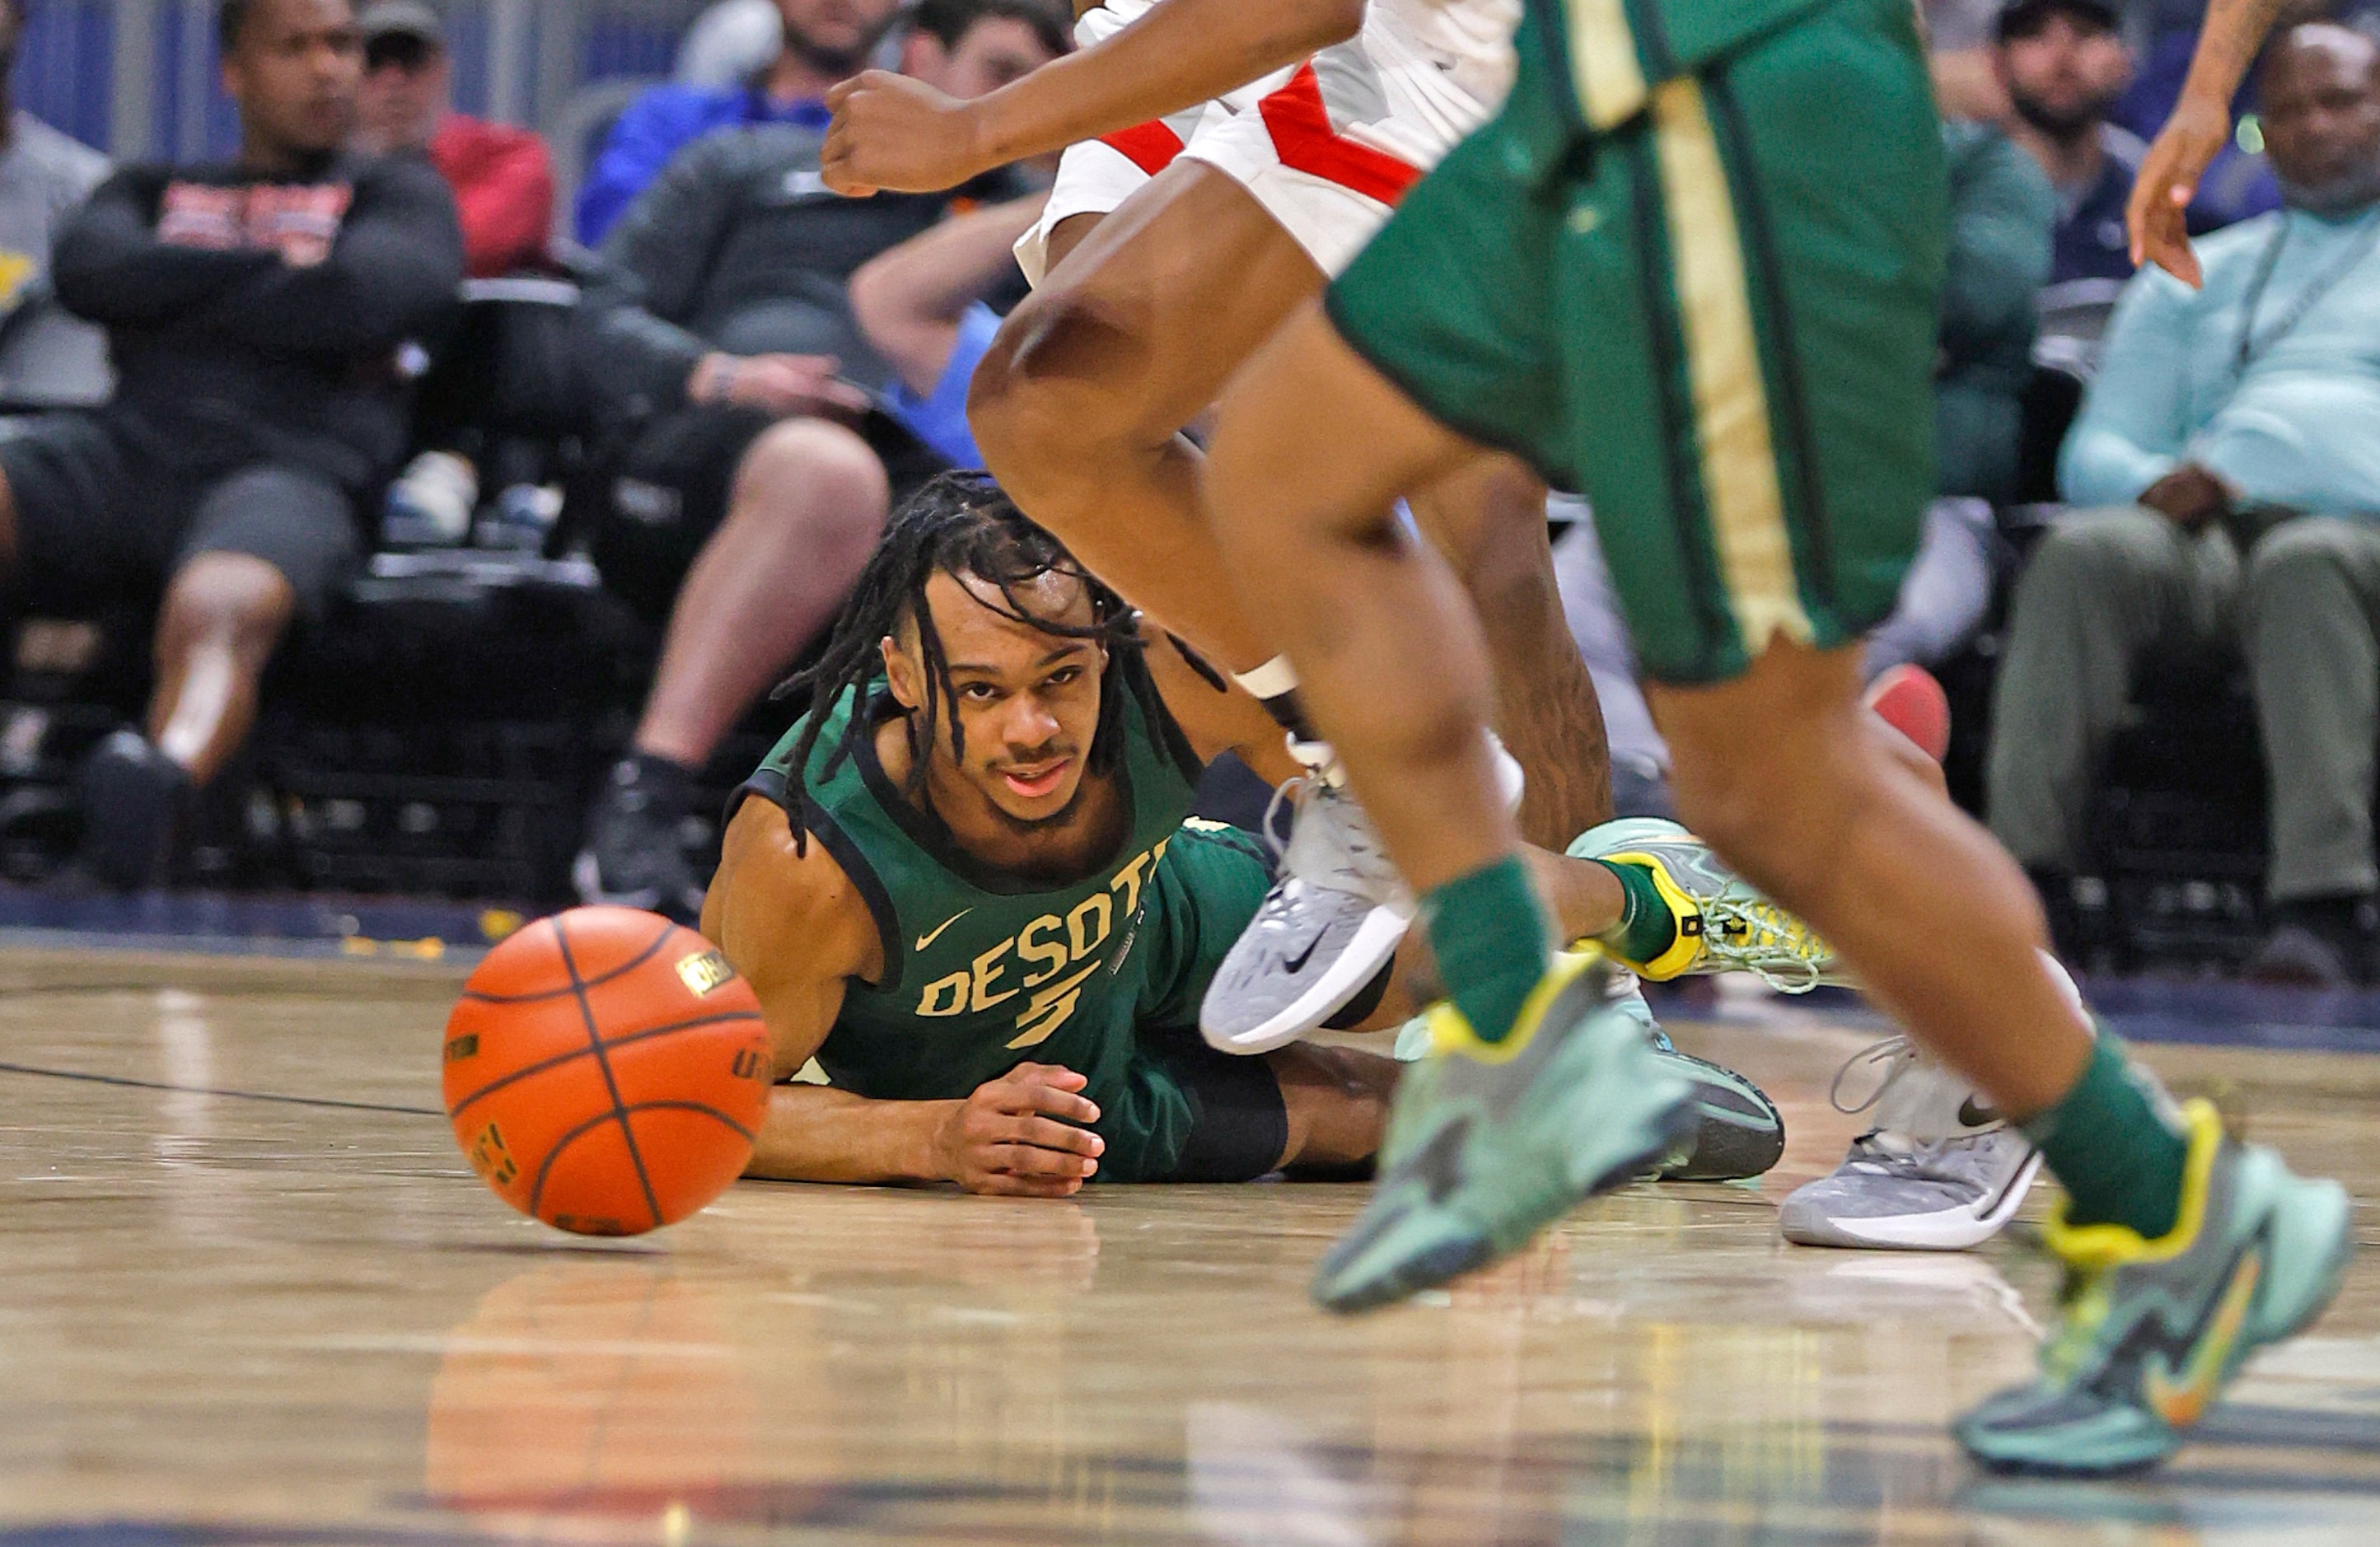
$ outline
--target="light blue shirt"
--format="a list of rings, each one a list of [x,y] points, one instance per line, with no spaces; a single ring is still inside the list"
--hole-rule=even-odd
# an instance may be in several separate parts
[[[2197,463],[2228,479],[2248,500],[2324,514],[2380,515],[2380,236],[2378,209],[2337,222],[2289,210],[2257,217],[2197,241],[2204,287],[2196,293],[2153,265],[2127,284],[2110,323],[2100,369],[2060,453],[2058,483],[2065,499],[2077,505],[2127,504],[2180,463]],[[2288,234],[2254,313],[2252,360],[2243,373],[2236,368],[2243,313],[2277,229],[2285,222]],[[2273,336],[2312,285],[2337,274],[2360,243],[2363,253],[2286,332]]]

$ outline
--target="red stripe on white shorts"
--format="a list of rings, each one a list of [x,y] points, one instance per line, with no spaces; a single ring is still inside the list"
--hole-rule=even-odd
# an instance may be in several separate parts
[[[1331,127],[1316,73],[1310,63],[1301,66],[1285,85],[1262,99],[1258,106],[1282,164],[1392,206],[1423,175],[1420,170],[1394,156],[1343,137]]]
[[[1184,147],[1183,139],[1161,121],[1153,120],[1130,128],[1100,137],[1100,141],[1125,156],[1146,174],[1154,176],[1172,162]]]

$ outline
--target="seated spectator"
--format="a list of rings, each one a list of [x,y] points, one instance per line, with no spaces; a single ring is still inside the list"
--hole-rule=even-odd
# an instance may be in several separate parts
[[[156,684],[144,735],[127,731],[103,743],[85,770],[85,863],[98,880],[128,887],[158,878],[188,793],[218,774],[253,722],[265,662],[293,622],[321,620],[364,551],[363,519],[405,446],[397,349],[445,322],[462,275],[462,245],[450,192],[431,168],[411,157],[368,163],[347,158],[362,71],[362,43],[349,0],[224,0],[218,18],[224,86],[239,111],[241,151],[229,165],[129,168],[107,180],[61,233],[55,248],[55,285],[69,309],[107,328],[120,383],[103,409],[50,417],[0,447],[0,559],[23,606],[54,616],[163,594],[155,632]]]
[[[2252,968],[2267,978],[2341,984],[2370,971],[2374,749],[2380,739],[2380,49],[2363,36],[2329,24],[2294,28],[2273,47],[2260,76],[2266,144],[2289,204],[2197,244],[2205,285],[2196,292],[2153,267],[2129,283],[2111,324],[2101,369],[2060,456],[2061,490],[2075,506],[2044,539],[2016,590],[1987,778],[1990,826],[2037,877],[2057,926],[2067,922],[2072,875],[2085,864],[2083,817],[2098,761],[2143,671],[2219,681],[2243,648],[2255,695],[2272,789],[2269,887],[2275,926]]]
[[[1937,338],[1936,422],[1938,494],[2001,502],[2012,497],[2017,480],[2022,393],[2029,379],[2040,288],[2049,271],[2056,199],[2043,172],[1998,129],[1980,124],[1949,123],[1942,130],[1948,160],[1950,230]]]
[[[583,308],[589,375],[609,401],[612,480],[589,545],[608,586],[668,627],[662,659],[628,757],[613,770],[577,870],[581,894],[693,917],[703,888],[675,834],[692,806],[691,781],[723,736],[831,619],[872,548],[894,497],[941,468],[941,462],[871,398],[893,380],[855,320],[846,287],[858,266],[937,224],[955,196],[884,194],[856,199],[832,194],[819,176],[823,131],[780,124],[710,136],[686,148],[608,237],[601,255],[613,278]],[[903,47],[911,74],[954,96],[978,95],[1002,80],[1055,56],[1066,41],[1054,20],[1019,0],[925,0],[914,23],[929,43]],[[995,173],[964,195],[1015,198],[1014,182]]]
[[[56,335],[43,344],[67,381],[23,380],[18,370],[0,368],[0,395],[10,401],[60,402],[81,396],[84,384],[105,381],[104,343],[94,329],[64,317],[50,293],[51,249],[58,227],[108,174],[107,158],[14,106],[11,81],[23,25],[22,0],[0,0],[0,351],[11,350],[37,328]]]
[[[2008,134],[2042,166],[2057,194],[2058,212],[2048,281],[2053,286],[2097,281],[2092,294],[2106,300],[2132,272],[2124,214],[2132,179],[2146,146],[2137,137],[2109,121],[2108,114],[2131,79],[2131,60],[2112,0],[2010,0],[1998,16],[1993,63],[2012,107]]]
[[[552,163],[543,139],[530,131],[471,117],[451,109],[452,68],[438,12],[418,0],[372,0],[360,17],[366,64],[357,139],[358,150],[376,156],[406,151],[425,152],[454,190],[464,236],[469,276],[497,277],[543,264],[551,236],[555,191]]]
[[[1021,295],[1022,276],[1014,255],[1014,244],[1037,223],[1048,194],[1039,194],[953,217],[870,260],[855,273],[849,289],[854,314],[868,344],[892,373],[884,395],[886,409],[940,458],[955,468],[978,468],[982,461],[965,417],[969,383],[998,330],[1003,312],[991,304],[1014,285]]]

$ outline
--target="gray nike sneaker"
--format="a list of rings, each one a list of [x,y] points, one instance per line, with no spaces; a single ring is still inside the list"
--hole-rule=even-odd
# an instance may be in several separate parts
[[[1791,1192],[1779,1211],[1779,1229],[1787,1240],[1809,1246],[1955,1251],[1979,1245],[2001,1230],[2020,1208],[2041,1167],[2040,1154],[1962,1079],[1924,1057],[1907,1038],[1895,1036],[1876,1044],[1852,1058],[1837,1076],[1833,1094],[1838,1110],[1855,1112],[1876,1108],[1876,1127],[1854,1142],[1839,1169]],[[1885,1079],[1864,1102],[1846,1107],[1840,1097],[1844,1078],[1856,1068],[1883,1063]]]
[[[1355,998],[1389,963],[1411,925],[1416,908],[1360,804],[1335,781],[1318,773],[1283,788],[1294,804],[1293,826],[1281,857],[1281,875],[1217,971],[1201,1006],[1201,1031],[1208,1043],[1221,1051],[1252,1056],[1289,1044],[1318,1027]]]
[[[1404,885],[1371,822],[1344,784],[1344,774],[1328,743],[1291,742],[1290,752],[1312,772],[1282,787],[1274,799],[1294,802],[1290,840],[1281,851],[1281,874],[1253,920],[1220,964],[1201,1006],[1201,1030],[1207,1041],[1219,1050],[1245,1056],[1269,1051],[1320,1029],[1367,988],[1390,963],[1417,912],[1415,899]],[[1525,781],[1519,765],[1490,733],[1500,789],[1509,808],[1517,810]]]
[[[1557,957],[1502,1041],[1483,1043],[1451,1003],[1432,1009],[1432,1052],[1405,1070],[1398,1084],[1373,1192],[1363,1215],[1324,1256],[1313,1283],[1312,1296],[1326,1308],[1344,1313],[1381,1305],[1447,1282],[1514,1251],[1580,1201],[1643,1175],[1688,1138],[1695,1120],[1689,1082],[1660,1064],[1638,1025],[1609,1004],[1607,968],[1601,958],[1585,953]]]

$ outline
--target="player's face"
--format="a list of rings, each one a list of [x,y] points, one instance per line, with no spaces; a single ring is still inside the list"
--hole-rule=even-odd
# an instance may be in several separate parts
[[[938,728],[935,759],[1013,823],[1037,827],[1065,817],[1078,794],[1099,721],[1105,650],[1096,642],[1043,632],[993,610],[999,594],[982,582],[938,574],[928,584],[927,594],[948,665],[956,720],[964,734],[964,756],[955,753],[947,715]],[[1026,611],[1069,627],[1087,628],[1095,621],[1089,595],[1075,578],[1052,575],[1015,593]],[[895,696],[911,708],[923,704],[924,666],[913,637],[888,658]]]
[[[2375,49],[2358,36],[2338,29],[2320,29],[2325,37],[2302,42],[2294,39],[2274,56],[2261,81],[2262,119],[2266,151],[2289,204],[2319,213],[2345,212],[2380,197],[2380,82],[2374,79]]]
[[[355,126],[363,69],[363,49],[349,0],[262,0],[247,21],[237,48],[223,61],[224,87],[239,107],[245,127],[253,141],[288,153],[317,154],[334,151],[346,141]]]
[[[1053,57],[1032,27],[1014,17],[986,17],[965,30],[955,49],[946,49],[932,34],[920,31],[910,40],[905,51],[904,70],[908,74],[955,98],[967,99],[984,95],[1029,73]]]
[[[788,44],[797,53],[829,68],[856,68],[882,32],[896,7],[897,0],[776,0],[786,29]]]
[[[2011,38],[1999,47],[2001,70],[2012,103],[2028,122],[2047,133],[2070,136],[2101,121],[2130,81],[2131,58],[2120,36],[2111,30],[2068,15],[2052,13],[2030,36]]]

